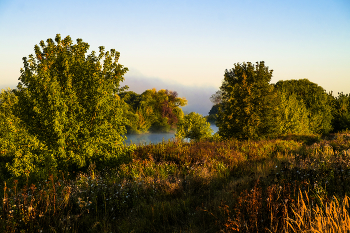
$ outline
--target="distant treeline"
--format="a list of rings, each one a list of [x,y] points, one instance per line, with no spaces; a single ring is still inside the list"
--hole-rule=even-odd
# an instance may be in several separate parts
[[[224,137],[235,137],[244,139],[251,138],[259,138],[272,135],[295,134],[308,134],[312,133],[323,134],[345,130],[350,128],[350,98],[349,94],[340,93],[335,97],[332,92],[327,93],[324,88],[306,79],[279,81],[275,84],[269,84],[273,72],[262,62],[255,64],[249,63],[235,64],[234,68],[225,71],[223,83],[219,91],[210,97],[214,105],[209,113],[208,120],[216,122],[220,129],[219,134]]]
[[[118,94],[128,105],[126,114],[128,121],[126,126],[128,134],[129,133],[161,132],[168,132],[176,129],[176,124],[183,118],[184,114],[180,107],[187,105],[187,99],[178,97],[178,93],[175,91],[164,90],[164,89],[157,91],[154,88],[150,90],[147,90],[141,94],[129,91]]]

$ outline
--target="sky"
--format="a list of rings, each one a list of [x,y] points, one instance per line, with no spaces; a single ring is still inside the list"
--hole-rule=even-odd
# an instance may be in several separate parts
[[[149,88],[176,90],[180,97],[188,98],[188,106],[184,108],[185,112],[196,111],[206,116],[212,105],[208,98],[221,86],[225,69],[233,68],[235,63],[265,61],[265,65],[274,70],[271,84],[280,80],[299,79],[307,79],[321,86],[327,91],[350,93],[350,0],[213,0],[171,1],[99,0],[101,1],[77,0],[44,1],[40,0],[0,0],[0,88],[16,88],[23,63],[22,58],[34,53],[34,45],[60,34],[62,38],[70,35],[74,42],[79,37],[90,45],[90,51],[98,51],[99,46],[105,46],[106,50],[115,49],[121,53],[119,63],[129,68],[124,83],[133,91],[140,93]]]

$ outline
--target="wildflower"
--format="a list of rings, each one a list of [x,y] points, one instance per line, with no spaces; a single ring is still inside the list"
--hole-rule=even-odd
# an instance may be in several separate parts
[[[31,212],[33,209],[33,207],[31,206],[29,207],[28,208],[28,212]]]

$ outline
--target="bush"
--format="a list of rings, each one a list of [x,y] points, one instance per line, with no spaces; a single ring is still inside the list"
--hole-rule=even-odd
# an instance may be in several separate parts
[[[198,141],[205,138],[210,138],[213,132],[213,131],[210,126],[210,125],[203,116],[197,113],[193,112],[189,114],[184,116],[184,119],[178,123],[177,128],[176,137],[181,139],[186,138],[192,139]]]

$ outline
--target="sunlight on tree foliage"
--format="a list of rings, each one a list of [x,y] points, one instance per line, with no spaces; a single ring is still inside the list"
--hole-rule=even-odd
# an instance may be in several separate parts
[[[254,139],[277,134],[278,130],[276,119],[278,116],[278,98],[273,86],[269,84],[273,71],[268,68],[263,62],[257,62],[255,66],[251,62],[239,64],[241,63],[234,64],[234,68],[225,71],[224,80],[220,88],[222,95],[222,103],[220,104],[217,124],[219,127],[219,135],[225,138],[235,137],[241,139]]]
[[[280,125],[280,129],[279,134],[283,135],[288,134],[305,134],[305,135],[310,133],[309,126],[309,113],[305,105],[302,100],[298,100],[295,94],[287,96],[287,94],[283,92],[279,92],[280,101],[280,110],[281,114],[278,120]]]
[[[158,91],[155,88],[144,91],[141,95],[131,91],[125,92],[120,94],[121,98],[129,105],[128,118],[131,119],[127,127],[129,133],[144,133],[149,131],[154,132],[168,132],[175,129],[178,121],[182,120],[184,114],[180,107],[187,105],[187,100],[184,98],[178,97],[178,93],[175,91],[166,90],[162,89]]]
[[[213,132],[213,131],[210,126],[210,123],[206,121],[206,119],[201,115],[197,113],[193,112],[189,114],[184,116],[184,119],[178,123],[177,128],[177,130],[175,136],[180,139],[188,138],[191,139],[198,141],[205,138],[210,138]]]
[[[92,163],[111,165],[117,163],[124,155],[130,153],[123,147],[124,135],[126,131],[125,126],[128,121],[124,116],[127,107],[117,94],[128,88],[120,86],[128,69],[118,63],[120,53],[112,49],[106,53],[101,45],[98,54],[94,51],[86,55],[90,45],[79,38],[75,45],[69,36],[62,40],[58,33],[55,40],[40,41],[39,45],[35,45],[35,54],[23,58],[24,67],[21,71],[14,104],[12,113],[20,123],[24,134],[21,143],[29,148],[33,146],[27,140],[33,140],[38,143],[36,148],[30,150],[30,161],[25,160],[27,154],[17,151],[14,156],[13,168],[27,166],[29,170],[39,170],[44,166],[54,167],[58,166],[62,169],[72,169],[84,167]],[[34,161],[36,155],[41,163]],[[37,147],[40,143],[44,147]],[[25,168],[18,172],[24,172]]]
[[[276,89],[285,93],[287,97],[294,94],[298,101],[302,101],[309,112],[309,128],[311,132],[320,134],[329,133],[332,129],[332,114],[331,99],[327,93],[326,93],[325,89],[315,83],[311,82],[306,79],[302,79],[298,80],[290,80],[280,81],[275,84]]]
[[[37,166],[39,166],[47,172],[51,166],[55,166],[55,162],[49,157],[45,157],[44,153],[36,153],[39,152],[45,152],[48,148],[34,136],[29,134],[23,123],[16,115],[15,117],[14,107],[18,102],[18,98],[15,94],[15,90],[7,89],[9,90],[2,90],[0,94],[0,161],[0,175],[13,175],[18,176],[22,174],[28,174],[37,170]],[[5,177],[0,177],[0,179],[5,180]],[[44,165],[45,162],[47,166]]]

